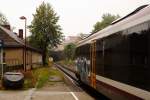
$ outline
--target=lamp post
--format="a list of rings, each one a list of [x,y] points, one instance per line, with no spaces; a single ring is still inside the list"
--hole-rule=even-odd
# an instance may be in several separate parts
[[[25,56],[24,57],[25,60],[23,61],[24,63],[23,62],[25,72],[26,70],[26,30],[27,26],[26,28],[27,18],[25,16],[21,16],[20,18],[21,20],[25,20],[25,40],[24,53]]]

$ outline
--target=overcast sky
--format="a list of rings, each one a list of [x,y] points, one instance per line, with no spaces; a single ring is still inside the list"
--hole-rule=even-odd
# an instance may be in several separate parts
[[[101,20],[101,18],[102,14],[107,13],[115,14],[119,14],[120,16],[124,16],[132,11],[138,7],[144,4],[150,4],[150,0],[0,0],[0,11],[7,17],[9,21],[12,26],[16,27],[15,31],[18,32],[16,31],[20,28],[24,28],[24,22],[18,18],[23,15],[27,17],[27,23],[29,26],[33,18],[32,14],[34,14],[37,7],[44,1],[50,3],[54,9],[60,17],[59,23],[61,26],[63,30],[61,31],[67,35],[75,35],[82,32],[83,33],[90,33],[93,28],[93,26],[96,22]],[[29,31],[27,32],[28,36],[30,34]]]

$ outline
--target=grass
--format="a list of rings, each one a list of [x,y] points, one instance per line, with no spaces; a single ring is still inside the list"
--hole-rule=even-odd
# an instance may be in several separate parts
[[[26,89],[24,90],[31,88],[42,88],[46,83],[52,85],[56,84],[54,83],[56,82],[47,82],[49,81],[49,77],[52,76],[58,76],[62,77],[63,80],[63,76],[57,69],[50,67],[47,66],[43,67],[44,66],[40,67],[39,68],[24,72],[23,70],[22,72],[24,75],[25,76],[23,89]],[[0,89],[1,91],[2,87],[0,84]],[[52,64],[51,65],[52,67]]]
[[[36,85],[32,83],[32,79],[25,79],[24,84],[24,85],[23,89],[34,88],[34,85]]]
[[[36,83],[36,80],[34,76],[32,71],[26,71],[28,72],[24,72],[24,75],[25,77],[23,89],[34,88]]]
[[[50,71],[50,75],[53,76],[62,76],[62,75],[59,71],[55,69],[51,69]]]
[[[72,60],[68,60],[67,59],[57,62],[60,63],[60,64],[69,66],[72,65],[72,66],[75,65],[74,61]]]
[[[36,85],[35,86],[36,88],[40,88],[44,86],[44,84],[48,81],[50,74],[50,70],[49,72],[50,68],[48,67],[44,68],[46,67],[42,68],[41,68],[34,70],[33,69],[33,74],[36,80]]]
[[[53,76],[60,77],[62,80],[63,83],[64,78],[62,73],[61,73],[56,69],[51,68],[50,71],[50,76]],[[58,82],[62,82],[60,81],[56,81],[58,80],[53,81],[49,80],[47,83],[48,86],[52,86],[56,84]]]
[[[57,62],[58,63],[61,65],[62,65],[72,70],[76,71],[75,65],[76,66],[75,62],[72,60],[66,60],[68,59]]]
[[[44,85],[47,81],[49,77],[50,73],[49,72],[50,67],[41,67],[36,69],[35,69],[25,72],[23,72],[24,76],[25,76],[24,85],[23,89],[33,88],[37,87],[35,88],[40,88],[44,86]]]
[[[51,76],[58,76],[62,78],[63,78],[63,75],[56,69],[49,67],[43,67],[45,68],[40,68],[33,71],[33,74],[37,81],[36,84],[35,88],[36,87],[37,88],[41,88],[47,83],[51,85],[54,85],[56,83],[54,82],[49,82],[50,75]]]

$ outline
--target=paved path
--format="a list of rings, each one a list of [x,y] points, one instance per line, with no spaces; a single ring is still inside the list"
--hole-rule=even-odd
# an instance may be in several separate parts
[[[44,87],[43,88],[38,90],[38,89],[33,93],[32,100],[51,100],[49,99],[54,100],[76,100],[73,96],[71,92],[70,92],[68,87],[62,82],[58,82],[58,83],[53,84],[55,85],[49,85],[48,87],[48,85]]]
[[[54,76],[49,79],[53,79],[52,80],[48,80],[50,81],[43,87],[39,89],[34,89],[33,87],[33,89],[18,91],[0,91],[0,100],[95,100],[83,91],[75,86],[75,84],[73,85],[69,79],[64,75],[66,77],[59,76],[61,77],[57,76],[56,77]],[[58,70],[55,68],[53,68],[53,70]]]
[[[44,87],[43,88],[38,90],[38,89],[34,92],[32,96],[32,100],[51,100],[49,99],[54,100],[94,100],[93,98],[88,95],[88,94],[81,90],[77,89],[75,88],[77,87],[72,87],[71,85],[69,86],[62,82],[58,82],[53,85],[49,86],[48,85]]]
[[[28,95],[29,91],[30,90],[21,91],[17,91],[13,90],[15,91],[0,91],[0,100],[24,100],[24,98]]]

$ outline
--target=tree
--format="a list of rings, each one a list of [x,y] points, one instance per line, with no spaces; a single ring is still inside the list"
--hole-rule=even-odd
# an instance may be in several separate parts
[[[8,25],[9,23],[6,17],[0,12],[0,25]]]
[[[91,33],[95,33],[103,29],[111,24],[112,22],[120,17],[119,15],[112,15],[108,13],[104,14],[103,13],[102,19],[103,20],[99,22],[99,20],[94,26],[94,28]]]
[[[62,35],[61,29],[60,25],[57,24],[59,19],[59,15],[58,17],[57,15],[49,3],[44,3],[44,2],[36,9],[36,13],[34,14],[33,15],[33,19],[30,26],[29,27],[30,31],[32,34],[29,39],[30,39],[29,42],[31,45],[42,50],[43,54],[42,58],[44,66],[45,65],[47,64],[46,59],[46,57],[48,53],[48,49],[55,47],[57,47],[57,45],[61,43]]]
[[[82,39],[84,39],[89,36],[89,34],[79,33],[78,36]]]
[[[74,57],[76,45],[74,43],[70,43],[64,47],[64,53],[66,57],[68,60],[72,60]]]

